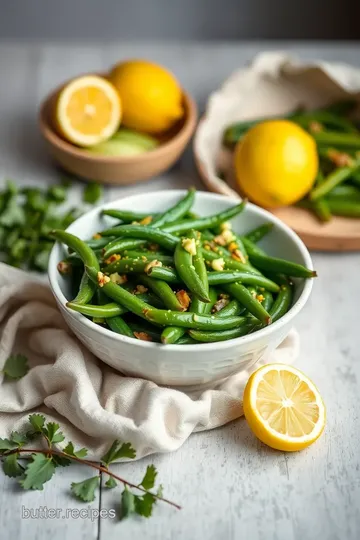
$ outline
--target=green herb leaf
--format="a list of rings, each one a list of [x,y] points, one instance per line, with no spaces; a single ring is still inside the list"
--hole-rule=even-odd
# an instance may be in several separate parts
[[[20,226],[24,225],[26,221],[25,214],[23,207],[18,204],[15,197],[11,197],[8,202],[0,217],[0,224],[9,228],[12,228],[16,226]]]
[[[50,480],[53,475],[55,471],[55,466],[52,459],[44,455],[39,453],[40,454],[32,454],[32,462],[28,464],[25,470],[25,478],[22,480],[20,480],[20,484],[23,488],[27,490],[31,489],[38,490],[42,490],[44,483]]]
[[[131,445],[131,443],[122,443],[116,439],[106,454],[101,458],[101,462],[107,466],[111,463],[117,460],[125,458],[133,459],[136,457],[136,453],[135,449]]]
[[[75,451],[73,443],[70,440],[67,445],[64,449],[63,452],[67,454],[81,459],[86,457],[88,451],[86,448],[82,448],[79,450]]]
[[[26,356],[20,354],[16,354],[8,357],[5,363],[3,370],[4,374],[10,379],[19,379],[26,375],[29,370],[28,361]]]
[[[156,498],[151,493],[147,493],[143,496],[136,496],[135,501],[135,505],[136,513],[144,517],[150,517],[152,514],[153,507],[156,502]]]
[[[71,460],[65,457],[57,455],[52,455],[52,457],[54,464],[56,467],[59,466],[63,467],[71,465]]]
[[[103,195],[103,186],[96,182],[93,182],[88,184],[87,185],[84,190],[83,194],[83,198],[84,202],[91,204],[95,204]]]
[[[14,450],[12,449],[18,448],[19,445],[16,442],[6,438],[0,438],[0,451],[1,453],[5,452],[9,450]]]
[[[115,488],[117,486],[117,482],[116,481],[113,477],[109,476],[107,481],[105,482],[105,486],[110,489]]]
[[[95,491],[99,484],[99,476],[95,476],[81,482],[77,483],[71,483],[71,489],[72,493],[79,499],[85,502],[91,502],[95,500]]]
[[[19,454],[20,453],[14,453],[7,456],[3,459],[3,470],[6,476],[13,477],[15,477],[22,476],[24,469],[20,463],[18,462]]]
[[[50,443],[55,443],[62,442],[65,438],[62,432],[59,431],[60,427],[59,424],[52,422],[48,422],[45,427],[43,431],[46,435],[49,440]]]
[[[135,506],[135,497],[136,497],[126,486],[122,493],[121,498],[121,520],[122,520],[128,517],[136,511]]]
[[[155,480],[157,475],[157,471],[154,465],[148,465],[146,471],[145,475],[140,485],[145,488],[144,489],[148,490],[153,488],[155,484]]]
[[[52,185],[48,190],[48,195],[49,199],[54,201],[60,203],[64,202],[66,198],[66,187],[61,185]]]
[[[28,436],[27,438],[26,434],[20,434],[19,432],[15,431],[13,431],[10,436],[11,441],[15,443],[19,447],[21,447],[22,446],[28,442]]]
[[[29,415],[29,421],[35,433],[42,433],[43,431],[44,425],[46,420],[44,416],[36,413],[34,414]]]

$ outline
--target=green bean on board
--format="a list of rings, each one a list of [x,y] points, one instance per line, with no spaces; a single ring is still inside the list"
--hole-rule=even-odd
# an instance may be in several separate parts
[[[311,191],[309,196],[310,200],[315,201],[329,194],[334,188],[347,179],[356,171],[360,168],[360,161],[355,161],[353,165],[345,167],[338,168],[331,172],[327,178],[325,178],[323,182],[317,186]]]

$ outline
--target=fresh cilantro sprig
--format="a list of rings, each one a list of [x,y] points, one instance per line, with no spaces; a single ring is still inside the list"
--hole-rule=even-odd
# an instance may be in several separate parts
[[[0,190],[0,260],[12,266],[43,272],[47,270],[49,257],[54,241],[49,235],[50,231],[54,229],[65,229],[82,214],[84,208],[75,208],[69,209],[61,206],[70,200],[69,188],[71,185],[71,181],[66,180],[46,188],[30,187],[19,187],[11,180],[7,180],[4,190]],[[84,186],[83,193],[83,203],[95,205],[103,195],[103,187],[94,181]]]
[[[161,485],[154,491],[157,474],[156,468],[152,465],[148,466],[142,480],[139,484],[134,484],[114,473],[109,467],[111,463],[123,458],[134,459],[137,451],[130,444],[115,440],[98,463],[85,459],[87,455],[87,448],[76,449],[71,441],[68,441],[62,450],[58,450],[54,445],[65,442],[65,438],[58,423],[48,422],[42,414],[30,414],[29,419],[29,429],[24,435],[14,431],[9,438],[0,439],[0,454],[3,470],[6,476],[17,478],[21,487],[26,490],[43,490],[45,483],[51,480],[58,467],[68,466],[75,462],[80,463],[96,470],[97,474],[79,482],[72,482],[71,487],[71,493],[78,499],[84,502],[93,502],[100,484],[102,472],[108,477],[104,485],[108,488],[116,488],[119,483],[123,486],[123,490],[119,498],[120,518],[123,519],[135,514],[145,517],[151,517],[155,503],[160,500],[180,509],[179,505],[163,497]],[[33,442],[37,437],[46,442],[46,448],[32,448]]]
[[[28,361],[27,357],[23,355],[19,354],[13,354],[15,355],[10,355],[7,359],[5,363],[2,371],[5,375],[7,379],[19,379],[26,375],[29,370]]]

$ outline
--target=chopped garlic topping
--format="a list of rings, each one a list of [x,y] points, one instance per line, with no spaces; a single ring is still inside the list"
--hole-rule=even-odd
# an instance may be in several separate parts
[[[223,258],[220,258],[213,260],[211,263],[213,270],[218,271],[223,271],[225,264],[225,262]]]
[[[145,273],[148,273],[151,268],[156,267],[162,267],[162,262],[157,260],[152,260],[146,265],[144,269]]]
[[[104,261],[106,264],[110,264],[117,261],[121,259],[121,255],[117,254],[114,254],[109,257],[109,258]]]
[[[230,230],[232,229],[232,224],[229,222],[224,222],[220,225],[220,229],[221,231]]]
[[[97,274],[97,279],[99,286],[99,287],[103,287],[106,283],[110,282],[110,278],[111,277],[107,276],[100,271]]]
[[[121,285],[127,282],[128,280],[127,275],[120,275],[117,272],[110,274],[110,281],[116,284]]]
[[[140,221],[141,226],[142,225],[146,225],[150,224],[153,218],[151,217],[153,216],[148,216],[144,218]]]
[[[196,256],[196,243],[194,238],[190,239],[191,238],[183,238],[182,241],[182,247],[190,254],[194,256],[195,254]]]

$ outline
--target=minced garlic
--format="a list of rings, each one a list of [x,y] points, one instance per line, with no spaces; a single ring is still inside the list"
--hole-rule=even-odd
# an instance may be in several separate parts
[[[190,239],[191,238],[183,238],[182,241],[182,246],[186,252],[187,251],[190,254],[194,256],[196,255],[196,243],[194,238]]]
[[[156,267],[162,267],[162,262],[157,260],[152,260],[146,265],[144,269],[145,273],[148,273],[151,268]]]
[[[223,258],[220,258],[213,260],[211,263],[213,270],[218,271],[223,271],[225,264],[225,262]]]

